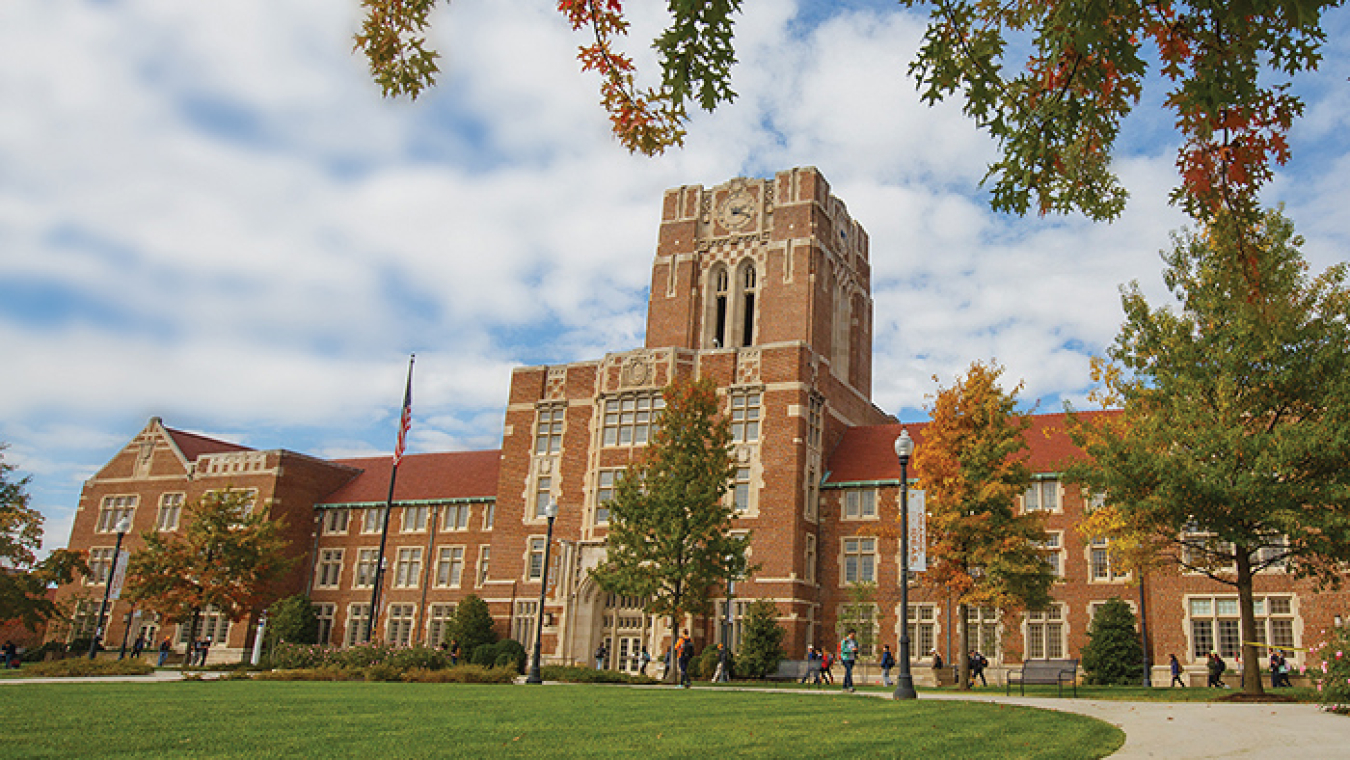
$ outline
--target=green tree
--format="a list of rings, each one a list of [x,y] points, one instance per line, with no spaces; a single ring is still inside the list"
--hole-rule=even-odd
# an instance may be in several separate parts
[[[672,635],[686,613],[701,614],[709,611],[711,594],[717,594],[729,578],[742,578],[755,568],[747,568],[748,535],[731,535],[735,508],[724,498],[735,470],[730,451],[730,423],[719,414],[716,387],[709,378],[690,383],[675,383],[664,390],[666,405],[641,461],[632,464],[616,484],[614,499],[608,503],[611,513],[606,560],[592,572],[598,584],[607,591],[647,599],[647,613],[669,615]],[[673,680],[678,669],[670,667],[666,680]]]
[[[41,623],[60,616],[62,611],[48,596],[48,590],[55,585],[69,583],[79,574],[89,572],[81,552],[62,549],[55,550],[42,560],[37,560],[37,551],[41,549],[43,516],[29,505],[28,477],[14,478],[14,466],[4,462],[5,444],[0,444],[0,621],[17,620],[32,631]]]
[[[1027,416],[1015,412],[1017,389],[1008,393],[997,387],[1002,368],[973,362],[967,375],[937,394],[931,418],[913,455],[914,469],[926,494],[930,553],[934,561],[925,574],[925,582],[949,590],[958,605],[960,620],[960,655],[951,653],[959,668],[961,689],[968,685],[969,613],[970,606],[997,607],[1006,615],[1021,609],[1038,609],[1047,604],[1054,576],[1040,546],[1046,537],[1039,512],[1017,513],[1017,499],[1031,484],[1024,434],[1031,422]]]
[[[1080,211],[1097,220],[1119,216],[1127,198],[1112,168],[1112,155],[1122,122],[1140,102],[1146,82],[1163,81],[1171,88],[1158,100],[1172,115],[1182,140],[1177,159],[1182,181],[1174,196],[1192,216],[1205,219],[1219,210],[1255,219],[1257,192],[1289,154],[1286,134],[1305,106],[1288,88],[1293,75],[1318,68],[1325,36],[1322,14],[1342,4],[1334,0],[1250,0],[1241,4],[1129,0],[1096,3],[1074,0],[1003,4],[969,0],[901,0],[904,6],[929,8],[929,24],[917,57],[910,68],[926,101],[933,102],[960,94],[966,114],[999,142],[1001,155],[989,168],[994,208],[1015,213]],[[623,146],[650,155],[683,142],[690,102],[710,111],[736,97],[730,81],[735,58],[734,26],[741,0],[668,3],[670,23],[653,42],[662,74],[659,88],[638,87],[634,62],[620,48],[629,27],[620,3],[603,0],[558,0],[558,12],[590,39],[578,51],[582,69],[600,74],[602,103]],[[361,0],[367,14],[355,45],[366,54],[372,75],[386,95],[417,95],[435,81],[437,54],[425,44],[430,15],[439,0]]]
[[[1113,598],[1098,607],[1092,619],[1088,632],[1089,642],[1081,651],[1081,663],[1085,673],[1087,683],[1106,685],[1139,685],[1142,681],[1144,668],[1142,643],[1135,625],[1135,616],[1128,604],[1118,598]]]
[[[274,602],[268,609],[265,643],[269,650],[279,642],[285,642],[295,644],[318,644],[319,621],[310,598],[304,594],[297,594]]]
[[[1106,504],[1091,517],[1105,537],[1147,547],[1162,560],[1236,588],[1244,642],[1257,642],[1253,601],[1253,577],[1277,566],[1325,585],[1339,586],[1350,551],[1350,360],[1350,293],[1345,286],[1346,264],[1338,264],[1311,280],[1291,222],[1276,211],[1264,215],[1248,255],[1236,255],[1239,222],[1220,216],[1200,234],[1182,233],[1166,258],[1165,279],[1180,307],[1151,308],[1135,283],[1123,292],[1126,321],[1096,374],[1104,384],[1099,401],[1124,407],[1120,415],[1071,416],[1070,432],[1091,458],[1070,471],[1101,496]],[[1243,645],[1245,690],[1261,694],[1260,654],[1254,645]]]
[[[478,646],[495,644],[498,638],[487,603],[475,594],[469,594],[457,607],[449,631],[450,638],[457,642],[460,648],[462,659],[469,662]]]
[[[736,658],[738,675],[761,679],[776,673],[779,664],[786,656],[782,643],[786,631],[777,623],[778,609],[773,600],[757,599],[747,607],[741,645]]]
[[[854,630],[860,656],[869,656],[875,652],[878,634],[876,622],[876,603],[877,587],[874,582],[859,581],[846,589],[847,602],[841,607],[836,623],[836,641],[841,641],[849,630]]]
[[[238,621],[258,610],[276,596],[273,586],[296,562],[286,554],[288,542],[282,534],[280,521],[271,519],[266,508],[253,504],[253,495],[247,491],[229,488],[211,492],[186,507],[187,519],[183,532],[169,533],[153,531],[142,534],[145,546],[130,557],[123,597],[139,606],[159,613],[167,623],[189,623],[189,640],[194,639],[201,612],[210,606],[231,621]]]

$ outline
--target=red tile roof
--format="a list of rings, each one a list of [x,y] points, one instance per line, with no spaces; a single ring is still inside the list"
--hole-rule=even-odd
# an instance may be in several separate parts
[[[893,446],[902,428],[908,428],[917,448],[923,445],[923,432],[928,423],[911,423],[856,427],[849,429],[829,457],[827,483],[899,481],[900,468]],[[1082,453],[1071,441],[1066,431],[1066,414],[1034,415],[1026,436],[1030,451],[1029,464],[1034,473],[1060,472],[1068,461],[1081,457]],[[1083,412],[1085,417],[1112,412]]]
[[[496,498],[501,450],[484,451],[416,454],[405,455],[399,467],[395,488],[395,501],[415,501],[478,498]],[[392,462],[391,455],[377,457],[330,460],[334,463],[360,469],[362,473],[320,501],[320,505],[382,503],[387,499]]]
[[[248,447],[219,440],[196,434],[164,427],[165,432],[169,434],[173,442],[184,456],[188,462],[193,462],[201,456],[210,454],[249,451],[253,450]]]

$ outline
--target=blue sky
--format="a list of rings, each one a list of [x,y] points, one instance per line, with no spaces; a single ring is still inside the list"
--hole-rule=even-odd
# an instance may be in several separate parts
[[[874,398],[887,409],[918,420],[931,393],[977,359],[997,359],[1044,411],[1084,395],[1090,355],[1102,353],[1120,323],[1118,285],[1136,279],[1156,303],[1164,299],[1158,254],[1185,219],[1165,202],[1174,181],[1175,140],[1167,114],[1143,109],[1128,125],[1117,167],[1133,197],[1120,221],[1096,225],[1078,217],[1012,218],[992,213],[978,184],[994,148],[951,104],[924,107],[906,73],[924,20],[891,2],[746,0],[738,31],[737,103],[693,120],[686,147],[655,159],[628,155],[610,136],[593,77],[579,73],[573,53],[580,42],[546,0],[457,0],[437,12],[434,42],[443,54],[441,86],[414,103],[382,100],[350,46],[359,15],[356,0],[241,0],[212,4],[148,0],[47,0],[0,5],[0,434],[47,520],[47,548],[65,545],[80,485],[155,414],[171,425],[263,448],[286,448],[322,457],[390,451],[408,352],[418,353],[412,451],[464,450],[497,447],[511,367],[592,359],[642,344],[647,284],[662,190],[807,165],[818,167],[871,235],[875,302]],[[1344,141],[1350,115],[1350,24],[1340,8],[1328,18],[1330,44],[1322,71],[1297,82],[1309,111],[1293,132],[1294,160],[1280,170],[1266,200],[1286,203],[1316,270],[1346,258],[1350,236],[1350,155]],[[631,51],[654,73],[646,46],[661,26],[660,3],[634,3]]]

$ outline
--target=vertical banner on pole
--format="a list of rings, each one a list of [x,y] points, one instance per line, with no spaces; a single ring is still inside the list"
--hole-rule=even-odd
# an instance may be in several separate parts
[[[121,591],[124,584],[130,552],[120,552],[117,558],[117,561],[112,573],[110,591],[108,596],[109,600],[119,600]]]
[[[908,568],[912,572],[921,572],[926,571],[926,552],[927,540],[926,525],[925,492],[921,490],[913,490],[908,493],[908,527],[909,533],[907,542],[909,554]]]

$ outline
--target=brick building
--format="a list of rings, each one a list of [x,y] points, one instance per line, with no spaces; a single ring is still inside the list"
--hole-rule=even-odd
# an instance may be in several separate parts
[[[643,450],[662,403],[660,389],[676,378],[713,377],[733,427],[737,472],[730,495],[738,530],[750,531],[756,574],[736,585],[734,637],[747,599],[774,599],[792,656],[811,644],[834,646],[841,614],[862,625],[867,646],[898,639],[898,540],[877,535],[872,526],[896,519],[900,472],[891,446],[901,426],[871,402],[872,309],[868,237],[815,169],[780,171],[771,179],[736,179],[713,188],[686,186],[665,192],[651,284],[645,346],[587,362],[516,369],[507,394],[501,450],[407,456],[400,469],[386,553],[388,571],[377,626],[380,637],[399,643],[440,643],[454,604],[472,592],[488,602],[501,633],[531,644],[537,619],[548,503],[559,504],[542,633],[546,661],[587,662],[599,642],[608,641],[612,668],[634,669],[642,645],[658,656],[669,638],[663,621],[643,614],[639,601],[606,594],[588,574],[604,558],[608,513],[604,506],[619,472]],[[89,609],[102,589],[117,510],[131,510],[136,532],[177,527],[165,512],[214,488],[250,488],[287,527],[301,561],[277,593],[309,592],[319,612],[326,642],[353,644],[369,613],[371,585],[389,476],[390,458],[320,460],[285,451],[259,452],[169,429],[156,419],[86,485],[69,545],[92,550],[95,576],[60,593],[84,598],[73,629],[90,631]],[[1021,615],[975,610],[976,644],[995,664],[1078,653],[1094,606],[1117,595],[1141,609],[1138,582],[1112,571],[1105,549],[1073,530],[1085,512],[1082,497],[1056,476],[1075,452],[1057,415],[1041,415],[1028,435],[1036,478],[1023,507],[1045,511],[1050,535],[1046,553],[1061,576],[1051,608]],[[1174,652],[1198,671],[1211,647],[1231,658],[1240,642],[1233,589],[1198,576],[1163,573],[1148,577],[1142,599],[1154,663]],[[1350,606],[1346,594],[1322,594],[1278,571],[1257,578],[1264,640],[1300,648]],[[916,664],[926,665],[932,648],[950,654],[955,638],[952,610],[942,590],[926,587],[920,572],[912,585],[910,619]],[[253,626],[219,622],[217,658],[237,657]],[[715,640],[714,621],[689,621],[699,646]],[[119,603],[110,619],[109,642],[118,639],[129,612]],[[922,425],[911,425],[911,434],[922,446]]]

